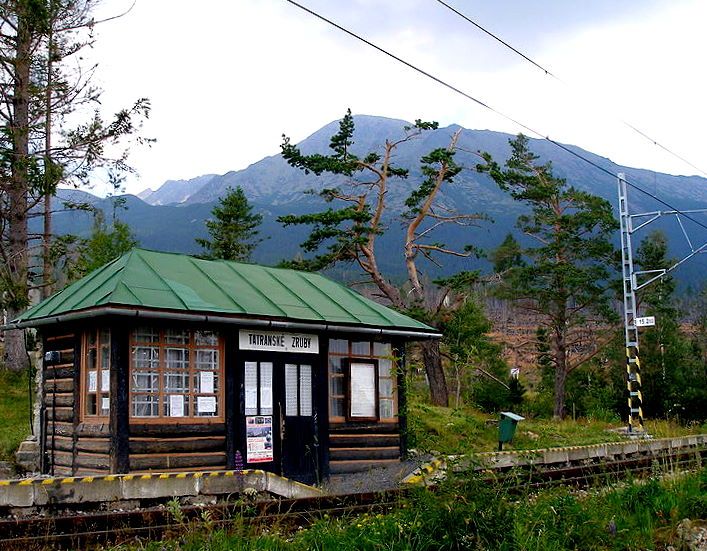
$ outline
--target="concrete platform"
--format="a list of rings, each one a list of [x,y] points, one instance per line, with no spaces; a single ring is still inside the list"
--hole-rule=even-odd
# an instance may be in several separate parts
[[[202,497],[206,500],[250,491],[263,492],[286,498],[315,497],[322,495],[319,489],[261,470],[246,470],[244,471],[226,471],[136,474],[8,480],[0,480],[0,507],[13,509],[40,507],[50,505],[59,506],[66,505],[111,503],[116,505],[124,501],[170,499],[176,497]]]

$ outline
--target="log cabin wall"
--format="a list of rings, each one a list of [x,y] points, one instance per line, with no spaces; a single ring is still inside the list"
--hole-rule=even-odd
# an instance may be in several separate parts
[[[48,335],[43,338],[44,364],[42,398],[44,444],[42,470],[47,473],[59,475],[72,475],[74,467],[74,453],[76,444],[75,417],[77,364],[79,341],[76,332]]]
[[[363,471],[379,466],[399,462],[405,450],[404,440],[400,432],[405,423],[405,418],[399,414],[404,408],[401,373],[403,344],[398,342],[367,342],[363,336],[352,336],[346,339],[333,339],[329,341],[329,386],[328,473],[333,475]],[[360,420],[352,414],[351,362],[365,364],[369,362],[375,366],[376,393],[375,398],[375,414],[373,418]]]
[[[124,368],[119,372],[125,374],[121,392],[121,381],[116,382],[118,411],[123,412],[128,429],[117,435],[115,446],[117,471],[126,472],[205,470],[222,470],[227,468],[227,448],[226,409],[234,397],[226,395],[232,373],[226,367],[226,348],[233,345],[226,328],[213,326],[208,328],[218,338],[211,344],[197,345],[196,334],[207,328],[177,323],[152,324],[143,328],[125,328],[124,345],[119,348],[125,351]],[[134,415],[132,400],[140,399],[141,393],[135,392],[136,372],[132,349],[159,348],[161,385],[176,372],[165,367],[166,349],[170,347],[189,349],[189,379],[185,396],[190,408],[186,411],[191,417],[170,417],[171,413],[167,390],[162,386],[153,395],[159,402],[159,415],[153,418]],[[211,381],[218,382],[213,394],[218,405],[218,414],[214,417],[195,417],[195,400],[200,390],[200,371],[195,369],[194,362],[198,351],[216,352],[218,356],[218,368],[214,369],[214,377]],[[165,345],[165,338],[175,339],[182,331],[190,337],[182,344]],[[147,336],[140,337],[140,330],[146,335],[152,330],[156,343],[146,343]],[[121,452],[122,444],[127,448]]]

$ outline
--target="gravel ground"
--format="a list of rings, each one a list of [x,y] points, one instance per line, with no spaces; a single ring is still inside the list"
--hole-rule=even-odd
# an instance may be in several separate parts
[[[399,462],[357,473],[334,475],[321,485],[321,489],[328,494],[334,495],[383,491],[399,487],[401,480],[424,464],[431,460],[431,456],[426,455],[415,457]]]

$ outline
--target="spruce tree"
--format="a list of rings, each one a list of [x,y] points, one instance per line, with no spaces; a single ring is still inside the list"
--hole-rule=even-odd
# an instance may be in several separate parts
[[[249,261],[252,253],[260,240],[256,238],[259,233],[257,228],[262,222],[262,215],[253,213],[253,208],[248,201],[241,187],[234,189],[228,188],[226,195],[219,199],[219,203],[212,211],[213,219],[207,220],[206,225],[211,239],[197,238],[196,242],[204,249],[203,258],[229,260],[245,262]]]

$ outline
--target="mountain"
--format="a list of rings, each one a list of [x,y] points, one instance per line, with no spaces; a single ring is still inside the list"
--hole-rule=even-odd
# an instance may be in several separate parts
[[[148,188],[136,196],[150,205],[161,205],[184,204],[196,193],[197,193],[217,175],[209,174],[186,180],[167,180],[161,187],[154,191]]]
[[[271,264],[296,254],[307,232],[306,228],[284,228],[275,220],[282,214],[310,212],[325,205],[320,198],[304,192],[334,186],[341,180],[327,176],[308,175],[287,165],[280,155],[273,155],[256,162],[243,170],[185,180],[169,181],[142,200],[134,196],[127,196],[127,210],[117,212],[120,218],[130,224],[143,247],[169,251],[198,252],[193,238],[205,236],[204,220],[208,218],[215,203],[228,187],[241,186],[256,210],[265,216],[260,235],[267,237],[255,252],[255,261]],[[470,169],[462,171],[445,190],[442,199],[446,206],[461,211],[487,213],[492,220],[473,228],[445,227],[439,229],[435,239],[457,247],[469,243],[488,250],[497,246],[514,226],[524,208],[497,187],[489,177],[472,170],[479,161],[477,151],[487,151],[502,165],[510,152],[510,135],[493,131],[463,129],[458,144],[457,162]],[[673,176],[640,169],[620,166],[605,158],[571,145],[564,150],[545,140],[530,139],[530,147],[541,159],[552,162],[554,173],[579,188],[604,197],[617,209],[617,184],[613,173],[624,172],[631,184],[683,210],[707,208],[707,179],[695,176]],[[417,139],[402,144],[396,153],[395,164],[411,169],[408,180],[397,180],[390,186],[388,198],[392,207],[388,232],[380,238],[379,249],[382,268],[393,275],[402,274],[400,246],[403,238],[400,225],[392,219],[420,178],[419,158],[436,147],[447,147],[450,137],[460,126],[453,125],[425,133]],[[360,115],[355,117],[356,128],[353,152],[359,154],[381,149],[385,140],[403,138],[405,121],[380,117]],[[681,227],[674,217],[663,217],[658,222],[634,236],[637,243],[652,228],[662,228],[668,235],[672,253],[676,258],[689,252]],[[304,153],[327,152],[330,138],[339,128],[335,120],[299,143]],[[91,216],[86,213],[61,213],[54,218],[58,230],[87,234],[91,226]],[[666,208],[647,194],[632,188],[628,193],[631,212],[657,211]],[[447,261],[441,270],[432,265],[427,267],[431,277],[461,269],[485,268],[484,261],[454,258]],[[689,282],[705,281],[699,262],[690,261],[681,267],[675,276]],[[688,220],[682,220],[695,246],[707,242],[707,232]],[[109,201],[95,199],[105,208],[112,208]],[[696,218],[707,224],[707,215],[693,214]]]

